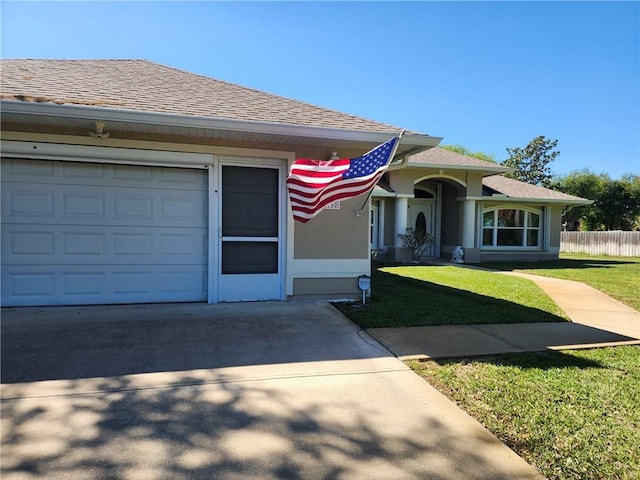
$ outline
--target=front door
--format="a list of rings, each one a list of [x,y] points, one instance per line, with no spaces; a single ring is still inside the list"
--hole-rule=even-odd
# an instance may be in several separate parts
[[[218,301],[243,301],[276,300],[282,299],[281,216],[281,191],[280,171],[278,167],[260,167],[229,165],[222,165],[221,170],[220,187],[221,195],[219,248],[220,254],[218,291]]]
[[[435,240],[434,233],[434,223],[433,219],[434,205],[434,200],[430,199],[412,199],[409,203],[409,220],[408,225],[417,231],[419,230],[424,231],[432,236]],[[435,256],[435,241],[423,251],[423,256]]]

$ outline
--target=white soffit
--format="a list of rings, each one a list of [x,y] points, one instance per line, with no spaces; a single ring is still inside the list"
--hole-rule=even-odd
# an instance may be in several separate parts
[[[144,112],[78,105],[62,105],[50,103],[37,103],[5,100],[1,102],[3,123],[57,127],[92,129],[98,119],[106,123],[106,130],[117,136],[117,132],[209,138],[249,142],[281,143],[295,145],[326,146],[333,148],[347,147],[354,148],[370,148],[387,140],[397,132],[365,131],[275,123],[150,112]],[[401,156],[407,152],[414,153],[438,145],[442,138],[419,134],[404,133],[397,155]]]

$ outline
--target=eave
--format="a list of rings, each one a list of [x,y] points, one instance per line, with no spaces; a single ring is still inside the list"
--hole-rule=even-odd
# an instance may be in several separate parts
[[[107,131],[115,135],[119,132],[155,135],[168,135],[218,139],[251,143],[272,143],[292,145],[321,146],[332,148],[352,148],[369,149],[386,141],[398,132],[356,130],[221,118],[131,110],[126,110],[93,106],[1,100],[0,107],[3,124],[75,128],[90,130],[98,120],[105,122]],[[401,158],[437,146],[443,138],[413,133],[404,133],[395,158]]]
[[[505,203],[517,203],[540,204],[555,204],[569,206],[591,205],[594,202],[592,200],[582,199],[550,199],[538,198],[516,197],[511,197],[504,195],[491,195],[493,196],[471,197],[460,198],[457,200],[468,200],[487,201]]]
[[[473,171],[482,172],[484,177],[503,173],[510,173],[514,171],[513,168],[497,165],[495,167],[452,165],[440,163],[433,164],[418,162],[412,162],[410,160],[406,166],[408,168],[432,169],[439,170]]]

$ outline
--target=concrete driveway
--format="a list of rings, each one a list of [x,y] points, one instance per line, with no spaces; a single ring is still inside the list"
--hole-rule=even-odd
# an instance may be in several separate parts
[[[213,305],[195,304],[4,309],[2,313],[2,422],[1,459],[3,480],[30,479],[275,479],[540,479],[536,471],[364,333],[326,303],[275,302]]]

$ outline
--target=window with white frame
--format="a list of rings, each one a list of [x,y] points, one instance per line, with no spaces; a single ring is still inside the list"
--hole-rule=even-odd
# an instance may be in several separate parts
[[[493,207],[483,210],[483,220],[482,243],[482,247],[527,248],[536,248],[541,246],[541,226],[542,210],[518,208]]]

